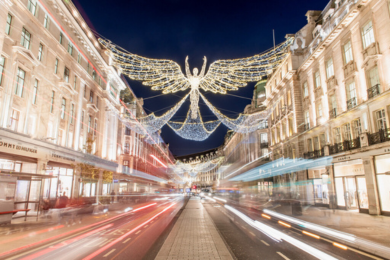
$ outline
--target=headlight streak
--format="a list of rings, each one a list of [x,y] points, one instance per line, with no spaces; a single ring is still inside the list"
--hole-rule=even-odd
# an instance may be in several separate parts
[[[238,216],[247,223],[258,230],[272,238],[277,241],[281,241],[283,240],[306,252],[319,259],[326,260],[334,260],[338,259],[332,256],[325,253],[296,239],[273,228],[255,220],[255,221],[245,215],[237,210],[225,204],[225,208],[229,210]]]
[[[227,200],[216,197],[213,198],[216,199],[225,203],[227,203]]]
[[[262,211],[270,215],[298,225],[304,228],[310,229],[325,234],[342,239],[352,242],[356,241],[356,237],[352,236],[352,235],[334,230],[314,224],[304,221],[293,218],[279,213],[274,212],[270,210],[265,209]]]
[[[214,202],[218,202],[216,200],[208,196],[203,196],[206,198]]]
[[[134,232],[153,220],[175,205],[177,203],[174,203],[169,206],[146,221],[134,228],[120,237],[116,239],[110,243],[91,254],[84,258],[82,259],[85,260],[89,260],[97,256],[109,248],[113,246]]]

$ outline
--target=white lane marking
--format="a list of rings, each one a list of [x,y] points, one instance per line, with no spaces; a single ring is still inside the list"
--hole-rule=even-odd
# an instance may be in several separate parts
[[[134,234],[136,234],[136,235],[140,233],[142,231],[140,230]]]
[[[105,255],[102,257],[106,257],[115,251],[117,249],[113,249]]]
[[[102,242],[102,243],[97,246],[101,247],[104,246],[104,245],[109,243],[111,241],[115,239],[107,239],[107,240]]]
[[[268,243],[263,240],[260,241],[267,246],[270,246]]]
[[[280,252],[275,252],[278,254],[283,258],[286,260],[291,260],[289,258],[284,255]]]
[[[249,232],[252,236],[256,236],[254,233],[249,231]]]
[[[245,227],[241,225],[242,228],[246,230],[246,228]]]
[[[146,225],[146,226],[143,227],[146,228],[150,225]]]
[[[123,243],[126,243],[130,240],[132,239],[130,238],[126,239]]]

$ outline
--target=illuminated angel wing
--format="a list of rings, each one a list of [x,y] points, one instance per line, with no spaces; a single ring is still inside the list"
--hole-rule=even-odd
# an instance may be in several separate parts
[[[269,71],[278,66],[287,55],[286,50],[293,42],[294,38],[288,38],[286,41],[267,52],[250,57],[241,59],[225,60],[220,60],[216,61],[211,64],[207,73],[200,81],[200,86],[203,90],[212,92],[225,94],[228,91],[236,90],[240,87],[245,87],[248,82],[258,81],[262,79],[262,77],[267,75]]]
[[[109,50],[109,53],[115,67],[119,68],[123,74],[127,75],[130,79],[142,81],[144,85],[153,87],[152,90],[162,90],[164,94],[169,93],[173,93],[185,90],[191,87],[191,86],[188,80],[182,72],[180,66],[175,62],[170,60],[154,59],[150,59],[130,53],[124,50],[108,41],[99,38],[99,42]]]

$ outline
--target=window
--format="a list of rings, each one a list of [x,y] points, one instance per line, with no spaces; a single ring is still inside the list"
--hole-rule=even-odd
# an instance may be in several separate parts
[[[68,52],[72,57],[73,53],[73,46],[71,42],[68,42]]]
[[[344,125],[344,140],[350,141],[351,139],[352,141],[352,136],[351,127],[350,123],[348,123]]]
[[[47,14],[45,14],[44,21],[44,26],[47,30],[49,27],[50,22],[49,15]]]
[[[320,148],[319,137],[318,136],[316,137],[314,137],[314,150],[318,151],[319,149],[320,151],[321,146]]]
[[[371,44],[375,42],[375,38],[373,28],[372,21],[369,21],[362,29],[363,47],[363,49],[365,49],[371,45]]]
[[[290,89],[287,93],[287,103],[289,107],[292,103],[291,98],[291,93]]]
[[[28,0],[28,3],[27,7],[30,12],[35,16],[37,7],[36,4],[37,6],[36,0]]]
[[[349,42],[345,44],[343,48],[344,50],[344,54],[345,64],[347,64],[352,61],[353,61],[353,56],[352,52],[351,41],[349,41]]]
[[[305,123],[307,126],[306,125],[307,129],[306,129],[307,131],[310,127],[310,116],[309,111],[306,111],[305,114]]]
[[[9,126],[12,131],[17,131],[18,129],[19,118],[20,112],[14,109],[13,108],[11,114],[10,119]]]
[[[90,65],[88,61],[87,63],[87,72],[89,75],[90,71]]]
[[[94,69],[92,72],[92,76],[93,80],[96,80],[96,73]]]
[[[88,121],[88,131],[87,129],[88,133],[90,133],[92,124],[92,118],[93,117],[89,116]]]
[[[69,83],[69,79],[70,73],[69,69],[66,67],[64,69],[64,81],[68,83]]]
[[[6,29],[5,33],[8,35],[10,35],[11,29],[12,20],[12,16],[9,14],[8,13],[6,25]]]
[[[53,113],[54,109],[54,105],[55,95],[55,91],[52,91],[51,99],[50,108],[50,113]]]
[[[348,107],[349,109],[357,105],[356,100],[356,90],[355,83],[356,82],[352,81],[347,85],[347,100],[349,107]]]
[[[32,104],[36,104],[37,102],[38,89],[39,81],[36,79],[35,79],[33,91],[33,99]]]
[[[341,131],[339,127],[334,129],[334,133],[335,143],[340,143],[342,142]]]
[[[116,95],[117,92],[117,89],[113,86],[110,84],[110,93],[112,97],[116,98],[117,97],[117,93]]]
[[[73,86],[76,91],[77,81],[77,77],[75,74],[74,79],[74,84],[73,85],[75,86]]]
[[[5,57],[1,56],[0,57],[0,87],[2,84],[3,76],[4,72],[5,62]]]
[[[64,33],[60,32],[59,41],[59,42],[62,46],[63,40],[63,34]]]
[[[83,129],[84,123],[84,111],[82,111],[81,116],[81,129]]]
[[[131,131],[130,132],[130,128],[126,127],[125,131],[125,135],[130,135]]]
[[[308,97],[309,95],[308,87],[308,83],[306,81],[303,85],[304,98]]]
[[[79,52],[78,55],[77,61],[80,65],[81,61],[81,55]]]
[[[100,97],[96,96],[96,107],[99,108],[99,98]]]
[[[15,95],[22,97],[23,95],[24,86],[25,76],[25,71],[19,68],[18,69],[18,70],[16,78],[16,82]]]
[[[370,70],[369,73],[369,78],[371,87],[378,86],[380,86],[380,82],[379,78],[378,67],[376,66]]]
[[[315,87],[317,88],[321,87],[321,82],[320,73],[318,70],[315,74]]]
[[[130,161],[127,160],[123,161],[123,165],[126,166],[130,165],[129,164],[129,162]]]
[[[337,109],[337,102],[336,97],[335,95],[331,95],[329,99],[330,101],[330,106],[332,110]]]
[[[358,138],[361,133],[362,133],[361,127],[361,123],[360,118],[353,121],[353,130],[354,138]]]
[[[382,109],[376,112],[377,128],[379,130],[383,130],[387,129],[386,118],[385,111],[386,110]]]
[[[90,92],[90,98],[89,100],[92,104],[93,102],[93,100],[94,94],[92,90]]]
[[[313,150],[313,146],[312,139],[308,139],[307,142],[308,148],[308,152],[312,152]]]
[[[58,65],[59,61],[58,58],[56,58],[55,63],[55,70],[54,71],[56,75],[58,71]]]
[[[70,123],[73,124],[74,120],[74,105],[72,102],[71,106],[70,117]]]
[[[24,48],[29,49],[30,45],[31,38],[31,34],[23,27],[22,31],[21,40],[21,46],[26,47]]]
[[[326,143],[325,142],[325,134],[320,134],[320,138],[319,136],[320,140],[320,148],[324,147]]]
[[[320,118],[323,116],[322,105],[323,104],[318,104],[317,109],[317,117]]]
[[[333,61],[334,60],[330,59],[326,62],[326,69],[327,79],[332,78],[330,77],[334,76],[334,72]]]
[[[42,61],[43,55],[43,50],[44,46],[40,43],[38,53],[38,60],[41,61]]]
[[[64,98],[62,98],[61,109],[61,119],[65,119],[66,102],[66,99]]]

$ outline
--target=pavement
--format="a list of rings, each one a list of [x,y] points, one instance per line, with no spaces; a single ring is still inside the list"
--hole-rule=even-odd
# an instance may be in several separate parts
[[[228,248],[218,232],[212,220],[203,206],[199,197],[191,197],[185,208],[176,223],[163,245],[155,259],[158,260],[179,260],[194,259],[205,260],[210,259],[233,260]]]

